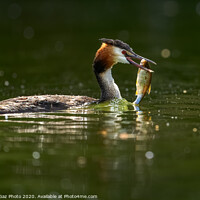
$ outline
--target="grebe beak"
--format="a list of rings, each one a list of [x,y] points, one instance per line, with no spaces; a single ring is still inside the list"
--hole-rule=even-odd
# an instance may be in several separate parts
[[[148,59],[136,54],[137,53],[131,52],[126,51],[125,56],[129,63],[137,67],[149,72],[153,72],[153,70],[147,68],[142,65],[141,65],[137,63],[130,58],[132,58],[140,60],[145,59],[147,61],[156,65],[157,64],[153,61],[149,59]]]

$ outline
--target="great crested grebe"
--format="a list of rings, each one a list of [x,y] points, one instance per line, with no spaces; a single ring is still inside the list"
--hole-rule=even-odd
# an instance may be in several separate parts
[[[134,62],[131,58],[142,60],[144,58],[136,54],[129,45],[119,40],[115,40],[102,38],[100,40],[102,43],[101,47],[97,51],[93,63],[93,69],[99,85],[101,90],[101,96],[99,100],[90,97],[84,96],[55,95],[50,95],[28,96],[23,96],[0,101],[0,113],[12,113],[35,112],[46,112],[66,109],[74,106],[78,106],[94,102],[101,102],[117,98],[121,99],[122,98],[118,87],[115,83],[111,73],[112,66],[118,63],[132,64],[147,71],[151,72],[153,71],[145,67]],[[154,64],[156,63],[146,58],[144,59]]]

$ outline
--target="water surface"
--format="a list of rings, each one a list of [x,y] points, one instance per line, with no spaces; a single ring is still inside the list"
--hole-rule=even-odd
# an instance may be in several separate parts
[[[128,105],[122,101],[114,101],[106,104],[75,108],[55,113],[33,113],[0,115],[0,161],[1,173],[0,194],[77,194],[98,195],[98,199],[175,199],[197,199],[200,195],[199,188],[200,144],[200,103],[199,60],[197,40],[200,31],[197,25],[200,19],[198,2],[189,3],[185,1],[155,1],[151,4],[147,1],[143,1],[137,4],[131,1],[126,4],[120,1],[83,2],[77,1],[42,2],[38,1],[1,2],[1,33],[0,66],[1,100],[22,95],[47,94],[65,94],[84,95],[99,98],[99,89],[92,71],[92,60],[97,49],[100,45],[99,38],[104,37],[121,39],[130,44],[136,53],[156,61],[158,65],[152,67],[154,71],[152,83],[152,92],[142,102],[138,109]],[[136,70],[133,66],[119,64],[113,68],[113,76],[121,91],[123,97],[130,102],[134,101]]]

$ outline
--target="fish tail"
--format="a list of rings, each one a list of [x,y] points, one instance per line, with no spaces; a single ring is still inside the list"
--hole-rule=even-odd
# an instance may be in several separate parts
[[[137,97],[135,101],[134,100],[133,104],[138,105],[141,101],[143,97],[143,94],[139,94],[138,96],[137,94]]]

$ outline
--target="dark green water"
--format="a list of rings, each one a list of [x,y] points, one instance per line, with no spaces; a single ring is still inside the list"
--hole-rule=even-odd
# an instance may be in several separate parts
[[[130,44],[136,53],[156,61],[158,65],[152,67],[154,71],[152,83],[152,93],[143,100],[139,111],[125,106],[120,102],[114,102],[100,106],[72,109],[57,113],[48,113],[0,115],[0,195],[18,194],[42,195],[48,194],[63,195],[97,195],[99,200],[159,199],[188,200],[199,199],[200,195],[199,187],[200,173],[200,74],[199,63],[200,5],[198,1],[150,1],[55,1],[0,1],[0,23],[1,27],[0,36],[0,100],[22,95],[47,94],[69,94],[99,97],[99,89],[91,68],[93,57],[100,44],[98,39],[102,37],[113,38],[118,38]],[[132,66],[119,64],[113,68],[113,76],[121,91],[123,97],[131,102],[135,99],[135,94],[136,69]]]

